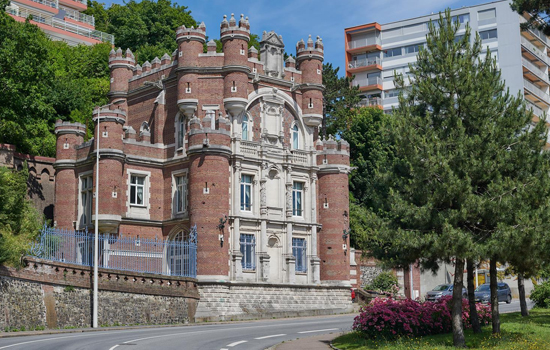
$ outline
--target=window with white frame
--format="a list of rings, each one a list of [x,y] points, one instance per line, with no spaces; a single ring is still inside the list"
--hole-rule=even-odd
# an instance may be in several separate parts
[[[299,149],[299,130],[297,125],[295,124],[292,128],[292,148],[295,149]]]
[[[130,197],[129,199],[130,205],[141,206],[145,206],[145,184],[146,176],[144,175],[130,174]]]
[[[252,234],[240,234],[240,249],[242,256],[242,269],[246,271],[246,270],[250,271],[256,269],[255,260],[255,236]]]
[[[240,186],[241,194],[240,203],[241,211],[248,211],[248,212],[252,211],[252,186],[253,176],[244,174],[241,177],[241,181]]]
[[[81,206],[80,219],[80,225],[86,225],[91,224],[92,218],[93,189],[93,175],[85,175],[80,177]]]
[[[305,238],[292,238],[292,253],[296,260],[295,263],[295,271],[303,273],[307,272],[307,243]]]
[[[177,118],[176,126],[177,140],[177,148],[182,148],[184,147],[185,129],[185,117],[182,115]]]
[[[294,182],[293,185],[292,197],[293,201],[293,216],[302,216],[303,214],[303,190],[304,184],[301,182]]]
[[[249,117],[245,114],[244,113],[242,120],[242,140],[249,140],[251,132],[250,127],[250,122]]]
[[[478,32],[482,40],[491,39],[495,39],[498,37],[497,33],[497,29],[494,29],[490,30]]]
[[[177,214],[181,214],[187,211],[187,199],[186,201],[187,193],[187,177],[183,174],[174,175],[174,183],[175,189],[173,194],[173,198],[174,212]]]

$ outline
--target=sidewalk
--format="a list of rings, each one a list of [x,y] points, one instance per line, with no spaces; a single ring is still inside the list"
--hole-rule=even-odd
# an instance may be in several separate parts
[[[332,334],[327,334],[304,338],[294,340],[290,341],[286,341],[274,347],[274,350],[323,350],[332,349],[329,345],[332,340],[340,335],[340,333],[330,333]]]

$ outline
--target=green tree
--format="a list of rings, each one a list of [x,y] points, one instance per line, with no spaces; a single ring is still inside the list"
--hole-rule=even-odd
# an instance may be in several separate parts
[[[22,257],[28,250],[36,237],[39,231],[42,219],[26,197],[28,172],[25,164],[23,171],[13,171],[5,167],[0,167],[0,264],[5,263],[15,266],[19,265]]]
[[[376,178],[388,187],[387,203],[374,213],[373,225],[376,229],[368,239],[366,248],[377,258],[395,263],[419,261],[422,266],[432,266],[439,261],[454,261],[455,268],[452,307],[452,324],[454,346],[465,347],[462,319],[462,290],[465,259],[488,256],[494,262],[508,260],[508,255],[498,237],[503,237],[517,227],[532,227],[534,215],[530,210],[548,210],[548,188],[545,181],[538,178],[548,177],[549,169],[548,154],[541,151],[546,139],[546,129],[543,122],[531,127],[531,116],[526,110],[521,98],[511,96],[506,89],[495,60],[489,53],[481,59],[482,44],[478,34],[471,45],[469,26],[462,38],[456,36],[459,25],[446,10],[445,16],[441,15],[437,26],[430,24],[426,47],[419,52],[416,64],[410,66],[410,77],[406,85],[403,76],[396,78],[396,84],[402,91],[390,134],[393,145],[392,160],[379,170]],[[493,302],[493,332],[499,332],[498,303]],[[539,200],[522,203],[531,196],[536,196]],[[516,208],[522,208],[516,216]],[[496,280],[490,283],[496,288]]]
[[[535,28],[540,30],[546,35],[550,35],[550,0],[513,0],[511,4],[511,8],[522,16],[525,12],[530,14],[527,22],[521,24],[522,29]]]
[[[361,99],[359,96],[359,88],[356,86],[351,86],[351,77],[338,77],[339,67],[334,68],[330,62],[323,65],[323,85],[326,87],[323,95],[323,103],[324,113],[321,132],[323,136],[334,134],[339,134],[345,129],[349,128],[352,122],[354,113],[353,109],[357,107]]]

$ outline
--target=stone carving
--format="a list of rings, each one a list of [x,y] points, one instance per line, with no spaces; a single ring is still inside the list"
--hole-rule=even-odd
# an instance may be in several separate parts
[[[268,33],[264,31],[262,36],[262,40],[260,43],[260,56],[261,60],[264,64],[266,75],[277,78],[284,78],[284,44],[281,36],[272,31]]]
[[[260,182],[260,206],[263,207],[267,206],[267,197],[266,180],[267,179],[263,178],[262,179]]]

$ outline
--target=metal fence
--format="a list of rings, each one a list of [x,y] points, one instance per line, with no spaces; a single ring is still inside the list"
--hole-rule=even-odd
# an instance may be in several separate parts
[[[163,240],[135,237],[122,237],[110,234],[99,234],[99,268],[122,270],[143,273],[147,273],[196,278],[197,235],[196,224],[188,235],[176,240]],[[40,240],[31,247],[29,255],[47,260],[70,263],[85,266],[93,266],[94,248],[94,234],[87,231],[74,231],[45,227],[41,231]]]

